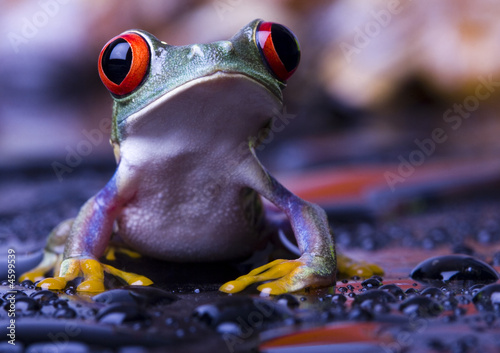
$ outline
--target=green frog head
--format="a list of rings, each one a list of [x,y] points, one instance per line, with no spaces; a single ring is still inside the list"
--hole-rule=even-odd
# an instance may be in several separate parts
[[[112,143],[119,144],[126,136],[125,130],[127,118],[139,112],[147,106],[189,82],[214,75],[218,73],[243,75],[263,86],[276,98],[281,101],[282,97],[281,93],[286,81],[297,68],[300,57],[300,51],[297,39],[291,31],[279,24],[255,20],[242,28],[232,39],[205,44],[197,44],[182,46],[173,46],[159,40],[149,33],[141,30],[129,30],[113,38],[106,44],[101,52],[98,65],[101,79],[114,98]]]

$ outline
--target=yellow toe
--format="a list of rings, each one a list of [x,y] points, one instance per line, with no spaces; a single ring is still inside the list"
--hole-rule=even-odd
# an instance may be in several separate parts
[[[78,292],[103,292],[105,289],[103,281],[95,279],[92,279],[81,282],[77,289]]]
[[[384,270],[379,266],[375,264],[367,264],[367,265],[370,269],[374,275],[384,275]]]
[[[373,275],[383,275],[384,273],[383,269],[379,266],[375,264],[369,263],[362,261],[357,261],[353,259],[343,255],[338,255],[337,262],[337,268],[339,272],[342,276],[348,277],[359,276],[357,277],[367,278]]]
[[[25,273],[20,276],[19,281],[21,282],[25,280],[31,280],[29,281],[35,282],[44,278],[44,272],[40,271],[31,271]]]
[[[144,276],[133,273],[122,271],[112,266],[103,264],[104,265],[102,265],[105,271],[117,277],[121,278],[125,281],[130,285],[138,285],[149,286],[149,285],[153,284],[153,281],[148,278]]]
[[[61,277],[55,277],[53,278],[48,278],[41,281],[37,284],[37,287],[39,287],[43,289],[56,290],[63,290],[66,286],[67,282],[65,278]]]
[[[360,277],[365,278],[369,277],[373,275],[373,273],[368,266],[356,264],[347,268],[346,272],[349,277],[357,276]]]
[[[247,285],[244,281],[233,280],[226,283],[222,285],[219,289],[221,291],[227,293],[236,293],[241,291],[248,286]]]
[[[261,293],[265,294],[274,295],[278,295],[283,294],[289,292],[287,284],[280,280],[281,281],[275,281],[267,283],[265,283],[257,287],[257,288]]]
[[[128,279],[126,280],[129,285],[137,285],[148,286],[153,284],[153,281],[148,278],[144,276],[134,274],[130,274],[134,276],[132,276]]]
[[[118,248],[117,251],[126,255],[131,258],[140,258],[143,256],[138,252],[136,252],[126,248]]]

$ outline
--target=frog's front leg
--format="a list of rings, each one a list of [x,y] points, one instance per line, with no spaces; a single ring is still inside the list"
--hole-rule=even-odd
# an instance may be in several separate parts
[[[67,282],[79,277],[83,277],[83,282],[77,287],[77,291],[98,292],[104,290],[104,272],[110,273],[123,279],[130,284],[148,285],[152,283],[148,278],[141,276],[121,271],[111,266],[100,263],[97,259],[103,255],[109,242],[112,233],[114,221],[125,205],[135,194],[134,184],[130,177],[122,177],[122,175],[129,175],[129,169],[123,166],[119,166],[117,171],[108,184],[93,197],[86,202],[73,222],[64,252],[63,260],[60,267],[59,276],[39,281],[38,286],[46,289],[57,290],[65,289]]]
[[[258,161],[247,166],[245,173],[241,174],[247,176],[245,184],[255,190],[282,210],[289,219],[296,238],[299,249],[302,255],[296,260],[277,260],[254,270],[248,274],[240,277],[221,286],[220,290],[229,293],[239,292],[250,284],[267,281],[272,281],[259,285],[258,290],[271,294],[278,294],[296,291],[309,287],[329,286],[335,283],[336,267],[336,260],[334,242],[327,219],[326,213],[318,206],[310,203],[299,198],[284,187],[267,172]]]

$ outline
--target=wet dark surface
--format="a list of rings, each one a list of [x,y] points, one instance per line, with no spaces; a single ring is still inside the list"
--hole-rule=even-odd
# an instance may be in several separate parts
[[[500,202],[482,196],[471,198],[410,201],[397,213],[368,218],[352,214],[348,222],[332,213],[331,218],[341,251],[353,257],[377,263],[385,269],[387,274],[366,279],[339,279],[336,287],[262,298],[254,288],[232,296],[217,291],[219,285],[250,269],[235,263],[197,264],[171,264],[145,258],[134,260],[118,253],[116,267],[150,276],[156,283],[151,287],[124,287],[116,278],[106,277],[106,284],[113,289],[98,295],[75,294],[75,283],[62,293],[37,289],[30,281],[15,284],[13,300],[6,280],[0,287],[0,338],[8,340],[9,310],[15,305],[15,346],[0,342],[0,352],[270,352],[498,352],[500,348],[500,286],[497,273],[500,260]],[[19,197],[0,200],[0,268],[5,279],[8,249],[16,249],[16,276],[36,262],[36,257],[26,253],[41,248],[50,229],[63,219],[74,216],[83,202],[106,182],[112,171],[96,168],[78,171],[60,184],[50,173],[30,172],[0,176],[0,190]]]

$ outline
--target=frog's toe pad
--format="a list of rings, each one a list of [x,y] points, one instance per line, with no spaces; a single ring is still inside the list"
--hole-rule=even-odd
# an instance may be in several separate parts
[[[103,281],[98,279],[90,279],[82,282],[78,285],[77,290],[79,292],[103,292],[105,289]]]
[[[31,282],[35,282],[39,280],[41,280],[45,277],[44,275],[45,273],[41,271],[33,270],[34,271],[29,271],[24,273],[20,276],[19,281],[20,282],[27,280],[30,280]]]
[[[384,271],[381,267],[375,264],[369,263],[362,261],[359,262],[341,254],[338,258],[338,270],[341,277],[348,277],[348,278],[356,276],[364,278],[370,277],[374,275],[383,275]]]
[[[131,285],[135,285],[148,286],[154,283],[153,282],[153,281],[146,277],[145,276],[135,275],[135,277],[131,280],[127,282]]]
[[[62,290],[66,287],[67,281],[64,277],[54,277],[52,278],[47,278],[41,281],[37,284],[37,286],[43,289],[56,290]]]
[[[303,282],[298,279],[303,276],[297,275],[301,272],[300,267],[305,265],[304,263],[298,260],[275,260],[275,261],[255,269],[246,275],[240,277],[235,280],[226,283],[219,288],[220,291],[228,293],[235,293],[240,291],[254,283],[275,280],[261,285],[257,288],[264,293],[276,295],[304,288],[305,286]]]
[[[83,281],[77,287],[77,292],[101,292],[105,290],[104,281],[104,271],[121,278],[129,284],[146,286],[154,283],[146,277],[132,273],[125,272],[108,265],[102,264],[95,259],[89,258],[71,258],[65,260],[61,265],[61,272],[60,277],[48,278],[38,283],[38,287],[53,290],[62,290],[66,287],[67,282],[79,277],[83,277]]]

